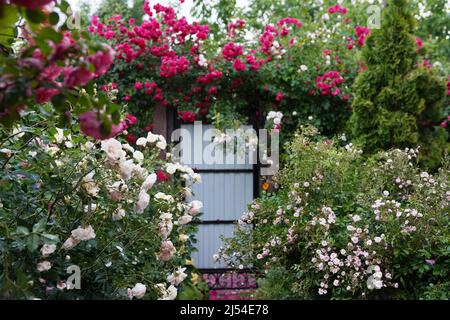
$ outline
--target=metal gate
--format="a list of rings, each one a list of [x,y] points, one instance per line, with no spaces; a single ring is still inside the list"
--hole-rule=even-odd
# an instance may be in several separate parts
[[[211,289],[240,289],[251,288],[257,286],[243,274],[235,275],[226,274],[230,270],[222,263],[215,262],[213,256],[222,244],[220,236],[232,236],[234,225],[246,209],[248,204],[257,196],[259,182],[258,184],[257,164],[250,164],[247,156],[245,164],[203,164],[191,163],[190,166],[194,168],[194,171],[200,173],[202,178],[202,184],[195,184],[192,188],[194,195],[192,199],[200,200],[203,204],[203,212],[197,236],[198,241],[196,246],[198,251],[192,255],[196,266],[204,275],[209,284]],[[194,126],[190,124],[182,124],[180,128],[188,130],[193,137]],[[193,146],[183,145],[183,139],[180,146],[191,148],[191,155],[200,150]],[[212,125],[203,125],[203,130],[210,129]],[[204,141],[201,150],[205,148],[209,141]],[[244,130],[252,127],[244,126]]]

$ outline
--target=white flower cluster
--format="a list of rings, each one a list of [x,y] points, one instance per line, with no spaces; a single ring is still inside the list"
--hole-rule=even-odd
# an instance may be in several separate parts
[[[401,233],[407,234],[416,231],[417,229],[415,222],[424,216],[415,209],[408,209],[410,208],[402,209],[400,203],[394,200],[377,199],[372,206],[373,211],[375,215],[375,219],[379,221],[389,221],[389,218],[393,216],[400,222],[401,229]]]
[[[265,120],[273,122],[273,129],[279,129],[281,125],[281,122],[283,117],[283,113],[281,112],[270,111],[267,116]]]
[[[336,221],[336,216],[332,209],[329,207],[325,206],[321,208],[320,213],[319,215],[313,217],[313,218],[310,222],[311,226],[319,225],[323,227],[327,230],[330,228],[330,225],[335,223]]]
[[[281,59],[286,52],[286,48],[285,50],[283,47],[278,41],[274,41],[272,45],[270,50],[271,50],[272,55],[275,56],[276,59]]]
[[[157,135],[150,132],[149,132],[147,136],[148,137],[141,137],[137,139],[136,144],[138,146],[145,147],[148,143],[153,144],[155,144],[158,149],[165,150],[167,146],[167,144],[166,139],[161,135]]]

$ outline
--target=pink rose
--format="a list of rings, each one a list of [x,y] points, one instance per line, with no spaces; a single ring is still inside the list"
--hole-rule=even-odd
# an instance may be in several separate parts
[[[158,259],[163,261],[167,261],[171,259],[175,253],[176,251],[176,249],[173,244],[170,240],[166,240],[162,242],[160,247],[160,251],[158,255]]]
[[[94,54],[89,57],[89,62],[93,64],[96,70],[96,75],[101,75],[107,72],[111,65],[113,61],[115,55],[115,51],[110,47],[108,45],[104,45],[104,51],[100,51]]]
[[[104,139],[108,139],[113,137],[120,133],[124,130],[124,123],[120,122],[118,125],[112,124],[111,132],[106,136],[102,136],[100,128],[101,128],[101,123],[97,116],[97,112],[93,111],[89,111],[84,113],[79,116],[80,126],[81,131],[86,135],[100,140]]]
[[[50,101],[53,96],[59,93],[59,90],[52,88],[48,88],[42,87],[38,89],[37,88],[36,95],[37,93],[36,100],[38,104],[41,104]]]
[[[93,79],[94,75],[94,74],[84,67],[74,67],[66,69],[65,74],[64,83],[67,88],[71,89],[75,87],[76,86],[82,86],[86,85],[89,81]]]

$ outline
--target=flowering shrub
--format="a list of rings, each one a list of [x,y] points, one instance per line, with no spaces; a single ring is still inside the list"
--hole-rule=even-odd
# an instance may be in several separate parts
[[[51,1],[21,1],[11,1],[11,4],[2,4],[2,23],[0,27],[2,35],[12,33],[5,43],[1,43],[7,53],[0,57],[0,121],[2,125],[10,126],[21,117],[21,113],[28,108],[38,109],[40,104],[51,102],[64,117],[70,112],[79,115],[88,111],[90,122],[97,121],[98,134],[103,138],[110,137],[120,132],[121,127],[117,127],[120,115],[117,106],[108,99],[104,93],[98,93],[96,99],[90,99],[93,94],[92,80],[106,73],[113,61],[115,53],[110,46],[92,39],[87,33],[70,27],[70,17],[60,16],[68,19],[59,25],[60,15],[56,12],[67,12],[69,8],[66,1],[62,1],[55,4],[50,10],[40,8]],[[19,44],[15,36],[19,27],[26,43]],[[79,89],[85,87],[89,94],[84,96],[82,101],[78,98]],[[19,48],[14,52],[12,44]]]
[[[234,238],[225,239],[227,244],[220,250],[220,257],[233,267],[242,266],[253,266],[260,277],[260,298],[314,298],[323,297],[335,299],[360,298],[426,298],[432,296],[448,297],[449,256],[448,247],[449,207],[450,197],[448,164],[434,175],[419,170],[416,165],[419,150],[411,149],[402,150],[396,149],[379,153],[368,159],[362,157],[361,152],[350,143],[343,147],[339,146],[345,138],[330,140],[320,139],[314,127],[305,127],[289,145],[286,166],[273,178],[276,189],[273,193],[265,193],[251,204],[238,223]]]
[[[80,127],[72,117],[66,129],[57,128],[52,107],[48,104],[38,113],[30,109],[25,111],[20,125],[11,130],[0,130],[0,167],[2,172],[0,180],[0,296],[4,298],[68,298],[72,299],[115,298],[176,299],[178,291],[192,298],[200,293],[189,279],[198,277],[190,261],[196,227],[190,224],[200,212],[202,205],[197,200],[187,204],[185,197],[190,195],[189,184],[201,182],[201,177],[188,167],[173,163],[161,156],[168,146],[164,137],[150,133],[138,139],[135,148],[124,142],[122,136],[101,141],[88,138],[80,133]],[[73,266],[80,268],[81,288],[73,287],[77,282],[70,281],[67,269]]]
[[[137,134],[138,129],[148,128],[154,107],[160,105],[177,109],[177,113],[183,121],[190,122],[194,119],[214,122],[217,128],[235,127],[248,119],[259,122],[262,116],[270,110],[276,109],[286,114],[285,123],[295,128],[299,118],[313,116],[315,125],[319,126],[327,134],[341,130],[350,114],[350,95],[348,89],[359,68],[352,48],[346,48],[349,41],[356,42],[359,35],[343,13],[304,26],[297,18],[286,17],[272,21],[259,30],[246,29],[246,22],[241,19],[232,20],[222,31],[210,37],[210,27],[196,22],[190,23],[184,18],[176,15],[175,9],[157,4],[151,6],[147,0],[142,10],[148,15],[140,25],[133,19],[126,21],[117,15],[104,22],[93,16],[89,31],[107,40],[118,54],[110,71],[97,82],[102,86],[112,81],[119,91],[118,99],[126,102],[131,113],[137,116],[138,125],[132,134]],[[330,93],[320,89],[322,85],[330,86]],[[336,80],[326,78],[333,74],[340,75]],[[248,39],[249,32],[255,34]]]

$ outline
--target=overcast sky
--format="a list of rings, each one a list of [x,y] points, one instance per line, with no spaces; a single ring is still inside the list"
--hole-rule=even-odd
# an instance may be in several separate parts
[[[193,0],[185,0],[185,2],[181,5],[181,9],[180,16],[185,16],[189,22],[192,18],[190,14],[190,11],[193,5]],[[149,2],[153,5],[154,4],[159,3],[163,5],[167,5],[171,3],[176,3],[179,1],[161,0],[152,0]],[[92,11],[96,11],[95,10],[102,1],[103,0],[88,0],[88,2],[91,6]],[[68,1],[74,9],[75,11],[80,8],[79,7],[79,6],[82,1],[83,0],[68,0]],[[130,0],[127,2],[132,3]]]
[[[185,0],[183,4],[181,4],[181,10],[177,16],[180,17],[185,16],[189,22],[193,22],[193,19],[190,13],[190,11],[193,6],[193,0]],[[178,4],[180,0],[150,0],[150,4],[153,6],[154,4],[159,3],[166,6],[172,3]],[[91,7],[93,13],[102,1],[102,0],[87,0]],[[67,0],[75,11],[78,9],[80,4],[83,0]],[[248,0],[237,0],[236,2],[238,7],[244,8],[248,4]],[[131,4],[134,0],[127,0]]]

